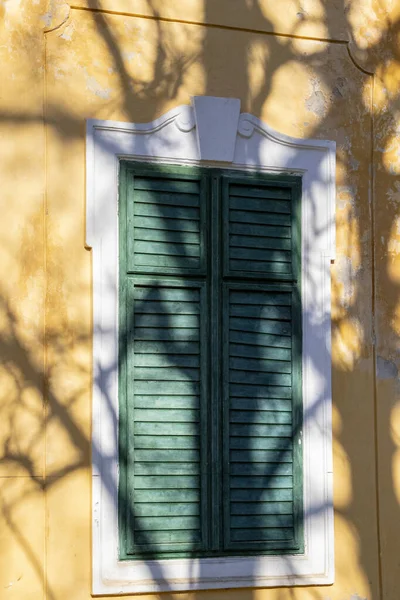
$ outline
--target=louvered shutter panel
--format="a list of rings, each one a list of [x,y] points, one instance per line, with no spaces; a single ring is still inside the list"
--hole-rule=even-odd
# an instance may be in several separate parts
[[[224,256],[225,278],[223,299],[224,371],[223,385],[224,405],[224,551],[243,553],[298,551],[302,544],[301,519],[301,449],[299,444],[301,419],[301,310],[297,284],[299,225],[296,215],[297,187],[225,178],[224,184]]]
[[[206,478],[207,427],[206,393],[207,389],[207,301],[204,282],[184,279],[186,272],[201,272],[205,256],[202,235],[202,216],[206,206],[201,206],[202,178],[190,178],[151,171],[145,174],[137,168],[134,174],[127,173],[126,232],[126,275],[121,285],[125,298],[126,348],[126,502],[123,522],[125,551],[128,556],[171,556],[204,551],[207,544],[206,514],[208,497],[208,486]]]

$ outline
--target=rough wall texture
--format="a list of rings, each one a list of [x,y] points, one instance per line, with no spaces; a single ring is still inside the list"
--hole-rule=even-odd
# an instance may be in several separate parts
[[[85,118],[147,122],[198,94],[240,97],[243,110],[255,114],[277,130],[293,136],[332,139],[337,141],[337,258],[332,268],[333,305],[332,309],[333,361],[336,582],[332,587],[190,593],[190,597],[241,600],[398,600],[400,584],[399,552],[400,454],[399,356],[400,342],[400,230],[399,51],[400,5],[392,0],[331,0],[287,0],[277,3],[270,0],[186,0],[81,0],[68,4],[62,0],[0,0],[0,54],[3,70],[0,97],[0,179],[1,183],[0,256],[3,276],[0,281],[0,351],[3,361],[0,371],[0,597],[21,599],[86,600],[90,598],[91,253],[84,247]]]

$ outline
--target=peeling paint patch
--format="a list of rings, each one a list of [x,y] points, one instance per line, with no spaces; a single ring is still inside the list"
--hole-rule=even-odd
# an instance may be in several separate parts
[[[393,254],[398,255],[400,254],[400,240],[395,239],[391,239],[388,244],[388,250],[389,254]]]
[[[395,205],[399,203],[400,203],[400,182],[395,180],[394,185],[395,189],[389,189],[386,194],[390,202]]]
[[[360,265],[355,265],[351,257],[342,255],[342,256],[337,257],[335,266],[336,278],[337,282],[343,285],[342,298],[342,306],[346,308],[350,306],[356,289],[357,281],[357,276],[360,270]]]
[[[379,355],[377,358],[376,373],[377,377],[384,380],[391,379],[396,379],[398,375],[398,369],[396,365],[393,361],[385,359]],[[361,600],[356,594],[353,599],[353,596],[351,600]]]
[[[59,37],[68,41],[71,41],[75,29],[73,23],[69,23],[71,24],[67,25]]]
[[[326,102],[324,96],[322,92],[317,90],[313,92],[311,96],[307,99],[306,104],[307,109],[312,112],[318,116],[323,117],[326,111]]]
[[[92,76],[88,76],[86,82],[87,89],[94,93],[97,96],[105,100],[109,99],[111,94],[111,90],[108,88],[103,88],[96,79]]]
[[[319,84],[317,80],[312,81],[313,90],[309,97],[306,100],[305,105],[307,110],[312,113],[321,118],[325,116],[328,108],[328,104],[324,94],[321,90]]]

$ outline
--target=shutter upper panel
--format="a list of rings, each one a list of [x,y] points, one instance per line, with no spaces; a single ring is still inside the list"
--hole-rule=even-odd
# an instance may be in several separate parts
[[[224,335],[225,339],[224,374],[224,498],[224,544],[227,551],[268,551],[299,548],[298,523],[301,506],[301,487],[299,434],[301,393],[300,340],[300,317],[295,292],[283,285],[272,290],[262,285],[226,284],[224,294]]]
[[[204,290],[200,285],[192,286],[176,283],[167,285],[161,282],[148,284],[130,282],[127,293],[129,328],[128,333],[127,392],[129,429],[128,434],[128,553],[158,555],[202,550],[205,546],[205,511],[207,499],[207,482],[205,478],[206,424],[205,394],[207,375],[205,371],[204,340],[205,333]]]
[[[172,176],[153,172],[149,175],[131,176],[133,180],[128,192],[127,223],[127,264],[129,272],[166,273],[186,272],[203,273],[205,268],[205,249],[203,240],[204,230],[205,199],[204,178],[193,178]]]
[[[225,177],[223,184],[224,208],[224,273],[228,276],[240,276],[287,280],[294,280],[297,275],[297,256],[298,221],[296,221],[298,185],[280,182],[269,183],[264,180],[253,181],[248,178],[243,179]]]

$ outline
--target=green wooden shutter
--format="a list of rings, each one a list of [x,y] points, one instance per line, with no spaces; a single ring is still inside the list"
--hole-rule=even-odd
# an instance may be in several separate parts
[[[200,273],[204,270],[205,250],[203,238],[205,203],[202,199],[203,185],[202,178],[168,173],[161,169],[144,170],[136,167],[133,173],[128,166],[120,176],[125,179],[125,201],[121,199],[121,258],[125,260],[125,269],[120,268],[120,293],[125,299],[121,317],[121,324],[127,332],[120,352],[127,354],[121,357],[120,381],[126,385],[120,392],[124,401],[123,416],[127,424],[121,431],[126,459],[125,472],[125,492],[120,493],[121,556],[174,556],[205,551],[207,546],[207,520],[208,483],[206,477],[207,431],[207,302],[205,282],[185,279],[187,273]]]
[[[227,174],[215,169],[162,168],[122,163],[120,194],[120,510],[120,558],[152,557],[207,556],[293,552],[302,551],[301,396],[301,309],[299,283],[300,253],[299,178]]]
[[[248,178],[224,178],[224,266],[225,278],[223,298],[224,372],[223,384],[224,406],[224,549],[231,552],[273,553],[279,551],[299,551],[302,543],[301,521],[302,491],[300,434],[301,416],[301,310],[297,280],[299,251],[299,221],[296,214],[298,195],[297,183],[273,182]]]

